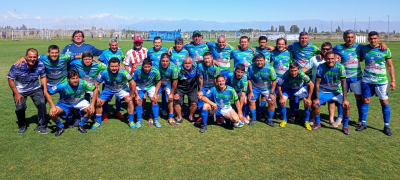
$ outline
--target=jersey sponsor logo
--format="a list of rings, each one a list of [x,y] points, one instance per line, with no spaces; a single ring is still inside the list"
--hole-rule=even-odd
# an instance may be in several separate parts
[[[346,75],[346,71],[344,70],[342,70],[342,74],[345,75]]]
[[[54,86],[51,88],[53,92],[54,91],[57,89],[57,86]]]
[[[98,74],[97,78],[100,79],[101,79],[102,75],[101,77],[101,74]]]
[[[129,79],[131,78],[131,75],[130,74],[126,74],[126,78]]]
[[[308,80],[308,76],[306,74],[304,77],[303,75],[303,80],[307,81]]]

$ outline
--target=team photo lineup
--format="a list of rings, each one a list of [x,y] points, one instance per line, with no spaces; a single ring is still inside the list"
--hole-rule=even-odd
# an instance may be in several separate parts
[[[69,129],[76,129],[83,134],[106,126],[109,116],[109,109],[115,109],[114,116],[119,119],[128,119],[127,129],[143,128],[144,123],[161,129],[163,118],[173,127],[182,123],[191,123],[199,127],[200,133],[206,132],[210,123],[233,128],[246,128],[262,121],[272,128],[278,126],[282,128],[300,122],[306,130],[318,130],[321,126],[320,108],[325,104],[328,109],[330,127],[340,128],[345,135],[350,135],[349,121],[354,121],[357,125],[355,131],[367,130],[367,120],[371,98],[376,95],[379,99],[383,121],[383,133],[388,136],[392,135],[389,125],[391,111],[389,105],[389,90],[393,91],[396,87],[395,74],[390,48],[384,43],[380,43],[379,33],[372,31],[368,33],[366,45],[355,43],[356,35],[352,30],[344,30],[341,44],[334,46],[329,42],[323,42],[320,48],[310,42],[308,32],[300,32],[298,41],[290,43],[284,38],[277,38],[274,46],[267,46],[268,39],[265,35],[258,38],[258,46],[249,47],[250,37],[241,36],[238,44],[229,44],[223,35],[217,37],[217,42],[207,42],[202,39],[202,34],[199,30],[192,33],[192,40],[188,42],[179,37],[175,39],[173,47],[162,47],[162,39],[158,36],[152,39],[154,47],[149,49],[143,47],[143,40],[141,36],[133,36],[133,49],[125,50],[119,48],[117,39],[109,39],[109,49],[100,50],[89,44],[84,43],[84,32],[77,30],[72,35],[72,43],[63,48],[56,45],[49,45],[46,54],[41,54],[33,47],[26,50],[26,54],[14,63],[7,74],[9,85],[13,93],[16,117],[18,124],[18,134],[22,134],[28,129],[25,114],[27,107],[26,99],[30,96],[37,109],[37,126],[34,130],[48,135],[47,127],[50,120],[56,124],[55,136],[59,136]],[[358,119],[350,119],[350,109],[357,109]],[[127,116],[121,113],[122,104],[126,104]],[[109,108],[109,102],[115,98],[115,108]],[[59,93],[59,99],[55,102],[51,97]],[[350,104],[348,99],[355,98],[356,104]],[[300,114],[301,100],[304,108]],[[279,124],[275,125],[273,119],[279,120]],[[145,114],[149,114],[150,118],[144,119]],[[290,113],[286,112],[288,103]],[[48,113],[46,105],[51,106]]]

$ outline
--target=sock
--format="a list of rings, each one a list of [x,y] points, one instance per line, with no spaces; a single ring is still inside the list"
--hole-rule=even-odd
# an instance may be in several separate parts
[[[362,110],[361,109],[363,104],[362,100],[357,100],[356,98],[356,102],[358,113],[358,119],[361,120],[362,118]]]
[[[138,121],[142,121],[142,110],[143,106],[141,104],[139,107],[139,104],[136,108],[137,121],[140,122]]]
[[[63,128],[64,126],[60,119],[59,118],[55,121],[54,121],[59,128]]]
[[[319,125],[320,123],[321,125],[320,115],[316,116],[315,117],[315,124]]]
[[[259,113],[264,112],[267,101],[261,101],[260,111],[258,112],[261,112]]]
[[[128,119],[129,123],[133,122],[134,116],[133,112],[132,114],[129,114],[128,112]]]
[[[169,113],[169,118],[173,118],[174,117],[174,113]]]
[[[362,105],[361,112],[362,110],[362,115],[361,120],[362,120],[364,125],[366,125],[366,123],[369,107],[369,103],[363,103]],[[365,120],[365,124],[364,122]]]
[[[69,124],[73,123],[74,119],[73,121],[73,115],[68,115],[67,118],[68,125]]]
[[[78,126],[81,120],[81,116],[79,115],[74,115],[74,121],[73,125],[76,126]]]
[[[158,116],[159,112],[159,106],[157,103],[156,105],[152,105],[152,109],[154,117],[154,120],[157,121],[158,121],[158,118],[159,114]]]
[[[108,100],[106,100],[103,105],[102,108],[103,106],[103,114],[109,113],[108,112]]]
[[[203,105],[204,104],[202,100],[199,99],[198,102],[197,106],[197,110],[198,114],[201,114]]]
[[[390,116],[391,114],[389,106],[389,104],[385,104],[387,105],[381,105],[382,107],[382,111],[383,115],[384,125],[385,127],[389,127]]]
[[[122,104],[121,100],[119,98],[115,98],[116,110],[116,112],[120,112],[121,108],[121,104]]]
[[[350,117],[348,116],[344,116],[342,123],[343,123],[343,128],[346,128],[348,126],[349,120]]]
[[[295,113],[295,106],[296,104],[294,100],[289,100],[290,111],[291,115],[294,115]]]
[[[344,118],[343,117],[343,108],[340,104],[336,104],[338,112],[338,117]]]
[[[100,124],[102,124],[102,114],[96,114],[96,122]]]
[[[260,113],[261,111],[261,106],[259,102],[258,104],[256,100],[256,113]]]
[[[308,122],[310,117],[310,108],[305,108],[304,111],[304,118],[305,122]]]
[[[166,95],[167,95],[165,92],[164,96],[162,93],[161,98],[161,102],[162,100],[161,105],[162,107],[161,108],[162,110],[166,110],[167,109],[166,105],[167,107],[167,102]]]
[[[300,104],[297,100],[297,103],[295,100],[295,114],[298,114],[299,112],[299,108]],[[297,96],[296,95],[296,97],[297,97]]]
[[[250,109],[251,119],[255,121],[256,119],[256,110],[254,109]]]
[[[203,125],[207,125],[208,111],[209,110],[202,110],[201,113],[202,121]]]
[[[283,120],[287,121],[286,110],[286,106],[282,106],[284,107],[281,107],[281,111],[280,111],[282,115],[283,119]]]
[[[243,116],[246,117],[247,115],[248,105],[246,104],[244,104],[242,108]]]
[[[86,125],[85,124],[89,119],[90,118],[83,117],[82,120],[81,120],[79,125],[82,126]]]
[[[279,102],[280,98],[278,97],[276,97],[276,100],[278,113],[280,113],[282,108],[279,104]]]
[[[268,110],[268,121],[269,123],[272,119],[275,112],[276,111],[272,111]]]

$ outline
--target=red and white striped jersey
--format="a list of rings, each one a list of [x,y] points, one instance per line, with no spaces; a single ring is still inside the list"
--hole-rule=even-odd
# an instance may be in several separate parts
[[[127,53],[123,62],[125,66],[129,66],[129,72],[132,76],[133,72],[133,68],[132,67],[136,64],[143,62],[144,59],[148,57],[147,56],[148,49],[144,47],[143,47],[139,50],[130,49]]]

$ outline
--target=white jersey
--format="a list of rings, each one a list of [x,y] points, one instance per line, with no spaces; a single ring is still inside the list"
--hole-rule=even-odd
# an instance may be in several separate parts
[[[319,65],[325,62],[325,60],[323,59],[319,59],[317,58],[319,57],[316,56],[312,57],[304,67],[308,69],[308,71],[312,70],[312,82],[315,83],[317,69]]]
[[[132,76],[133,72],[133,68],[132,67],[136,64],[143,62],[144,59],[148,57],[147,56],[148,49],[144,47],[143,47],[139,50],[130,49],[127,53],[123,62],[125,66],[129,66],[129,72]]]

